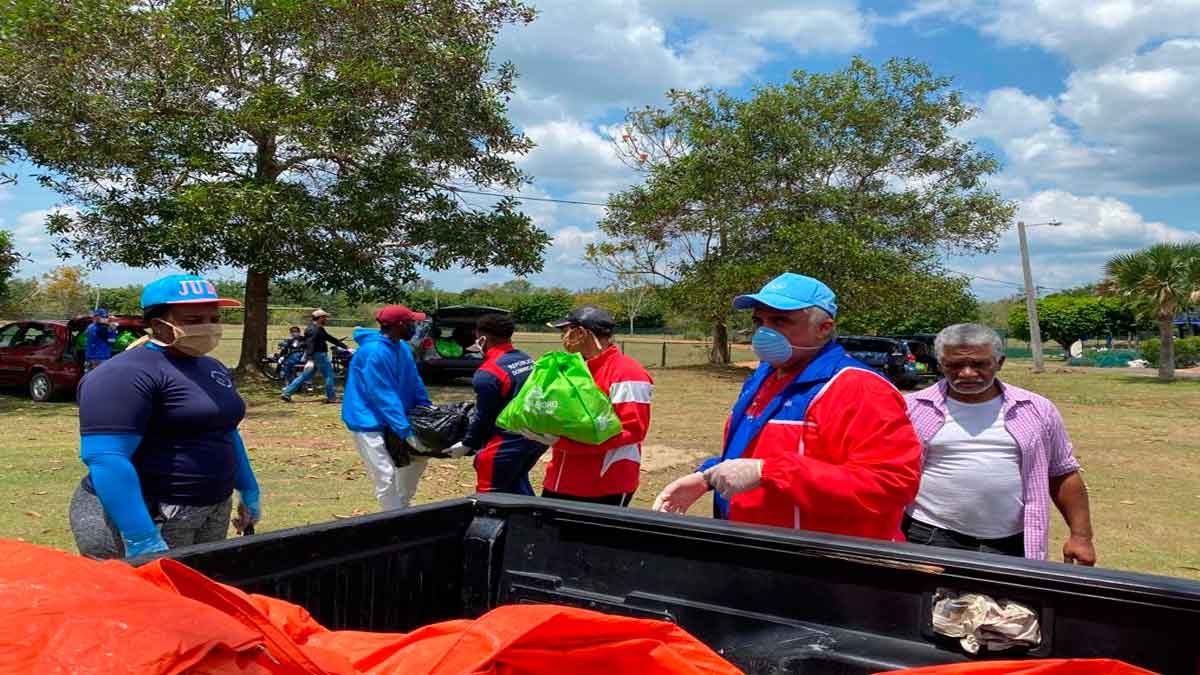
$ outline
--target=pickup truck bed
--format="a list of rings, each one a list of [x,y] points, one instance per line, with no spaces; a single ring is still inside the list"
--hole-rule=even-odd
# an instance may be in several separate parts
[[[403,632],[431,622],[477,616],[503,603],[547,602],[675,622],[749,673],[864,673],[969,660],[953,640],[932,634],[931,598],[938,588],[977,592],[1031,604],[1041,615],[1043,642],[1037,649],[1003,652],[1003,658],[1115,658],[1163,673],[1196,673],[1200,662],[1200,582],[769,528],[755,528],[711,520],[504,495],[481,496],[182,549],[173,556],[219,581],[301,604],[328,628]]]

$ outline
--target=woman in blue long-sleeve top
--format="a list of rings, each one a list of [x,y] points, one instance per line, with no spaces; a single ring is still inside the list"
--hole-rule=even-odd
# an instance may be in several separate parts
[[[127,350],[84,377],[79,388],[81,456],[89,471],[71,499],[70,524],[80,553],[93,558],[116,558],[162,551],[175,547],[225,539],[230,524],[233,490],[241,495],[235,527],[241,531],[261,518],[259,489],[238,429],[246,408],[226,367],[208,355],[221,340],[220,307],[241,305],[238,301],[219,299],[214,285],[195,275],[172,275],[145,286],[141,305],[153,337],[145,347]]]

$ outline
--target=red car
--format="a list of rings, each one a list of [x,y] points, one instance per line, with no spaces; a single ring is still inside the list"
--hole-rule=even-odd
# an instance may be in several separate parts
[[[83,356],[81,335],[91,321],[90,317],[83,316],[67,321],[20,321],[0,326],[0,388],[25,388],[34,401],[48,401],[59,395],[73,395],[83,373]],[[109,320],[118,330],[118,334],[127,333],[137,337],[145,334],[145,323],[141,317],[129,316],[114,316]]]

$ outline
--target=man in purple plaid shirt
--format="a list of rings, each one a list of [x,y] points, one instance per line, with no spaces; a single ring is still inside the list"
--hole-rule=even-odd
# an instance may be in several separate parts
[[[1050,501],[1060,510],[1071,532],[1063,548],[1063,561],[1090,566],[1096,563],[1087,491],[1061,416],[1049,399],[1002,382],[996,377],[1004,362],[1003,344],[994,330],[980,324],[958,324],[944,329],[935,339],[935,351],[946,379],[933,386],[907,396],[910,417],[924,448],[922,478],[917,498],[907,510],[902,527],[908,542],[1047,560]]]

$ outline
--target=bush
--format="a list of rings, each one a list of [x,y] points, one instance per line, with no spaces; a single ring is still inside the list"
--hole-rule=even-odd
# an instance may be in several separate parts
[[[1188,368],[1200,365],[1200,336],[1195,336],[1175,340],[1175,367],[1180,368]],[[1153,367],[1157,368],[1159,366],[1161,343],[1160,339],[1154,338],[1141,341],[1142,357]]]

